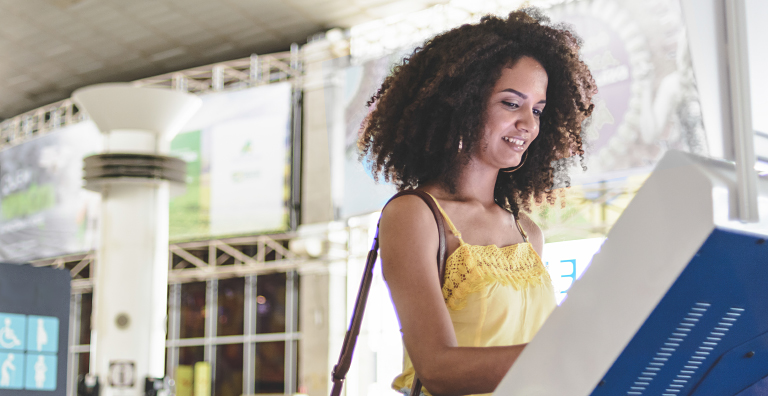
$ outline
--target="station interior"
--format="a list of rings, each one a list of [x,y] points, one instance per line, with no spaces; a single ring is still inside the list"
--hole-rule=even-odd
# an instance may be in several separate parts
[[[712,59],[735,57],[711,44],[706,32],[717,31],[701,9],[720,6],[724,0],[639,0],[138,0],[0,0],[0,263],[41,272],[37,275],[0,275],[0,319],[0,351],[8,377],[0,386],[0,395],[91,395],[98,382],[101,395],[129,396],[150,394],[188,396],[329,395],[332,369],[339,355],[382,206],[396,191],[395,186],[372,177],[370,168],[359,160],[357,137],[371,97],[394,66],[431,36],[491,14],[503,16],[522,6],[539,7],[554,23],[567,23],[584,41],[579,55],[589,66],[599,89],[590,121],[584,128],[586,171],[574,162],[569,187],[556,186],[567,204],[535,206],[529,216],[541,227],[546,241],[543,257],[560,305],[663,156],[672,150],[732,162],[747,159],[755,180],[768,178],[768,27],[768,1],[740,0],[744,51],[738,64],[745,65],[751,122],[747,157],[737,157],[740,141],[717,126],[728,116],[717,111],[725,100]],[[398,321],[383,277],[377,267],[354,359],[344,386],[347,395],[396,396],[390,384],[402,368],[403,350]],[[25,311],[14,293],[49,288],[33,276],[53,279],[66,273],[60,311]],[[11,351],[22,357],[11,369]],[[756,221],[768,222],[763,206]]]

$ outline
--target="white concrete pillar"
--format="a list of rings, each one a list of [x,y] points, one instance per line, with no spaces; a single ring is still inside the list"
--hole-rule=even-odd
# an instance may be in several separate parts
[[[349,319],[347,315],[347,271],[345,259],[347,255],[347,246],[349,235],[344,224],[339,222],[326,222],[299,226],[298,237],[291,241],[290,250],[297,254],[317,261],[310,261],[299,269],[301,278],[299,294],[300,305],[299,320],[302,337],[299,348],[299,375],[298,382],[300,393],[310,396],[327,396],[331,389],[331,372],[338,359]]]
[[[336,220],[343,193],[344,155],[343,82],[340,73],[348,65],[349,43],[340,30],[334,28],[323,38],[316,39],[301,48],[305,74],[303,80],[303,119],[302,140],[303,154],[302,161],[301,216],[302,224],[311,224]]]
[[[200,107],[202,100],[190,94],[169,90],[131,87],[127,84],[103,84],[77,90],[73,95],[75,102],[87,112],[102,132],[104,139],[104,153],[85,159],[86,188],[102,192],[101,237],[95,271],[94,304],[90,372],[100,379],[102,396],[143,395],[146,377],[164,377],[167,299],[168,246],[170,183],[183,183],[184,163],[166,156],[171,139]],[[132,385],[127,385],[125,374],[132,374]],[[117,386],[112,385],[121,375],[124,383]],[[109,366],[114,366],[111,379]]]

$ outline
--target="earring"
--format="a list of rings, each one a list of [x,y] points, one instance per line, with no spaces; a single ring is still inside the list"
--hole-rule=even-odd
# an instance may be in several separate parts
[[[461,151],[463,147],[463,136],[460,136],[460,139],[458,147],[458,152],[462,152]]]
[[[519,165],[515,167],[507,168],[500,169],[501,172],[508,173],[512,173],[520,169],[524,164],[527,158],[528,154],[527,149],[524,153],[523,158]]]

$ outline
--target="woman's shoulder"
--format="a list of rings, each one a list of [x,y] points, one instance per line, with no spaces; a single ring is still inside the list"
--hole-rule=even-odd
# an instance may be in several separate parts
[[[521,226],[526,233],[529,241],[540,256],[543,252],[544,238],[543,232],[539,226],[531,219],[529,215],[521,211],[520,211],[518,215],[518,220]]]
[[[382,241],[385,239],[398,244],[407,243],[427,243],[437,240],[438,234],[437,224],[430,207],[421,197],[414,195],[404,195],[396,198],[389,202],[383,210],[380,222],[380,230],[382,237]]]
[[[384,274],[387,279],[391,278],[394,271],[402,271],[411,272],[415,267],[419,267],[416,263],[424,263],[424,268],[434,267],[434,255],[438,248],[438,231],[435,219],[429,207],[420,197],[413,195],[404,195],[393,200],[383,209],[379,227],[380,255],[382,259]]]
[[[390,201],[385,207],[382,212],[382,222],[403,224],[424,223],[425,221],[434,217],[430,208],[426,202],[420,197],[416,195],[402,195]]]

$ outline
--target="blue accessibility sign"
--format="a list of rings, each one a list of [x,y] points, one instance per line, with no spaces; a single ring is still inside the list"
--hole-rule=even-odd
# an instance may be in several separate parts
[[[24,384],[23,382],[25,363],[25,355],[21,353],[5,352],[0,352],[0,389],[22,389]]]
[[[58,341],[59,319],[55,317],[37,316],[28,316],[27,329],[27,350],[38,352],[52,352],[54,353],[58,351]]]
[[[0,313],[0,389],[19,389],[52,391],[56,389],[58,355],[59,321],[57,317]]]
[[[0,350],[23,351],[25,348],[25,344],[26,326],[27,320],[25,315],[2,313],[0,313]]]
[[[69,330],[68,321],[70,312],[71,276],[69,270],[44,267],[35,267],[25,264],[8,264],[0,262],[0,396],[26,395],[67,396],[68,390],[65,379],[67,374],[67,342]]]
[[[26,359],[26,375],[25,388],[29,390],[54,390],[56,386],[57,358],[55,355],[39,354],[27,354]]]

